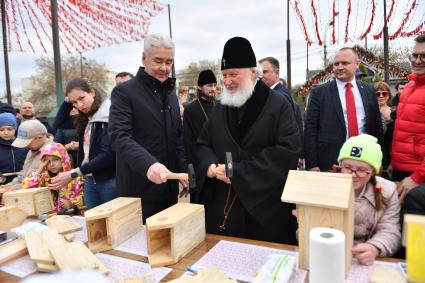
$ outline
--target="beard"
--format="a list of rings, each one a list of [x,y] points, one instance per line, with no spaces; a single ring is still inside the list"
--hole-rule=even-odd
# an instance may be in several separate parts
[[[34,114],[26,115],[22,114],[22,117],[27,120],[33,119],[32,118],[36,115]]]
[[[247,78],[246,80],[240,88],[239,90],[232,94],[228,92],[227,88],[225,86],[224,88],[221,100],[221,104],[226,105],[232,107],[240,107],[245,104],[248,99],[252,96],[254,89],[255,86],[251,79]]]

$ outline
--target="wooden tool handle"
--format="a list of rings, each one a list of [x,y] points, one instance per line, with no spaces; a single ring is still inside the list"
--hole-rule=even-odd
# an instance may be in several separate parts
[[[170,180],[188,180],[188,174],[186,173],[167,173],[166,176],[167,179]]]
[[[0,175],[6,177],[8,176],[12,176],[17,175],[21,172],[13,172],[11,173],[4,173]]]

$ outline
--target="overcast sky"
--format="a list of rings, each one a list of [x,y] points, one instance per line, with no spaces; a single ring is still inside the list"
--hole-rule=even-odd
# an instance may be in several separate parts
[[[176,45],[176,55],[175,59],[176,69],[180,70],[190,63],[205,59],[212,60],[220,60],[225,42],[230,38],[236,36],[246,37],[251,43],[256,54],[257,60],[267,56],[273,56],[279,59],[281,64],[281,76],[286,77],[286,1],[230,0],[217,0],[213,1],[201,0],[170,0],[173,39]],[[142,42],[101,48],[83,53],[84,57],[106,64],[107,68],[115,72],[124,71],[136,73],[141,61]],[[306,45],[303,33],[294,12],[291,7],[290,26],[290,31],[292,54],[292,85],[305,82],[306,64]],[[43,54],[10,52],[9,57],[10,73],[13,92],[20,92],[21,78],[36,74],[35,60]],[[323,47],[314,43],[309,49],[309,70],[320,68],[323,60]],[[150,32],[169,33],[167,8],[162,13],[152,20]],[[352,8],[352,24],[349,29],[362,29],[356,25],[363,19],[368,19],[368,10],[363,11],[364,16],[359,14],[363,6],[367,6],[371,1],[359,0],[357,6]],[[318,32],[323,36],[325,23],[329,20],[330,12],[328,6],[330,1],[316,1],[321,18],[322,29]],[[390,47],[405,46],[412,46],[413,38],[390,41]],[[339,38],[339,44],[328,46],[329,58],[340,48],[344,46],[343,40]],[[5,91],[3,56],[1,57],[0,86],[2,95]],[[345,16],[344,9],[341,5],[338,23],[339,30],[343,27]],[[312,19],[307,18],[306,23],[310,31],[314,30]],[[403,9],[398,8],[400,14],[393,17],[399,21],[402,20]],[[369,37],[369,46],[377,44],[381,45],[382,41],[374,41]],[[346,45],[353,45],[357,43],[364,43],[357,40],[352,40]],[[330,40],[330,29],[327,33],[327,40]],[[377,8],[377,17],[382,9]],[[378,0],[377,6],[382,0]]]

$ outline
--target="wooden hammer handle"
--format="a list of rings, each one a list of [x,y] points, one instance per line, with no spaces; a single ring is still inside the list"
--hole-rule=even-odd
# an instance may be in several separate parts
[[[6,176],[4,177],[17,175],[21,172],[13,172],[11,173],[4,173],[0,175],[2,176]]]
[[[167,179],[170,180],[188,180],[188,174],[186,173],[167,173],[166,176]]]

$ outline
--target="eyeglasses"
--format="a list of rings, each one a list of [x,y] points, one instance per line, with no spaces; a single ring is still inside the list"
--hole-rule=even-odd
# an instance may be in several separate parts
[[[340,170],[342,173],[346,173],[350,174],[355,173],[356,176],[362,178],[363,178],[371,174],[372,172],[367,170],[367,169],[362,168],[354,169],[350,166],[346,165],[342,165],[340,166]]]
[[[376,96],[379,97],[387,97],[389,94],[389,92],[385,91],[376,91]]]
[[[411,53],[413,54],[409,55],[409,60],[411,61],[415,61],[419,58],[422,63],[425,63],[425,53]]]

